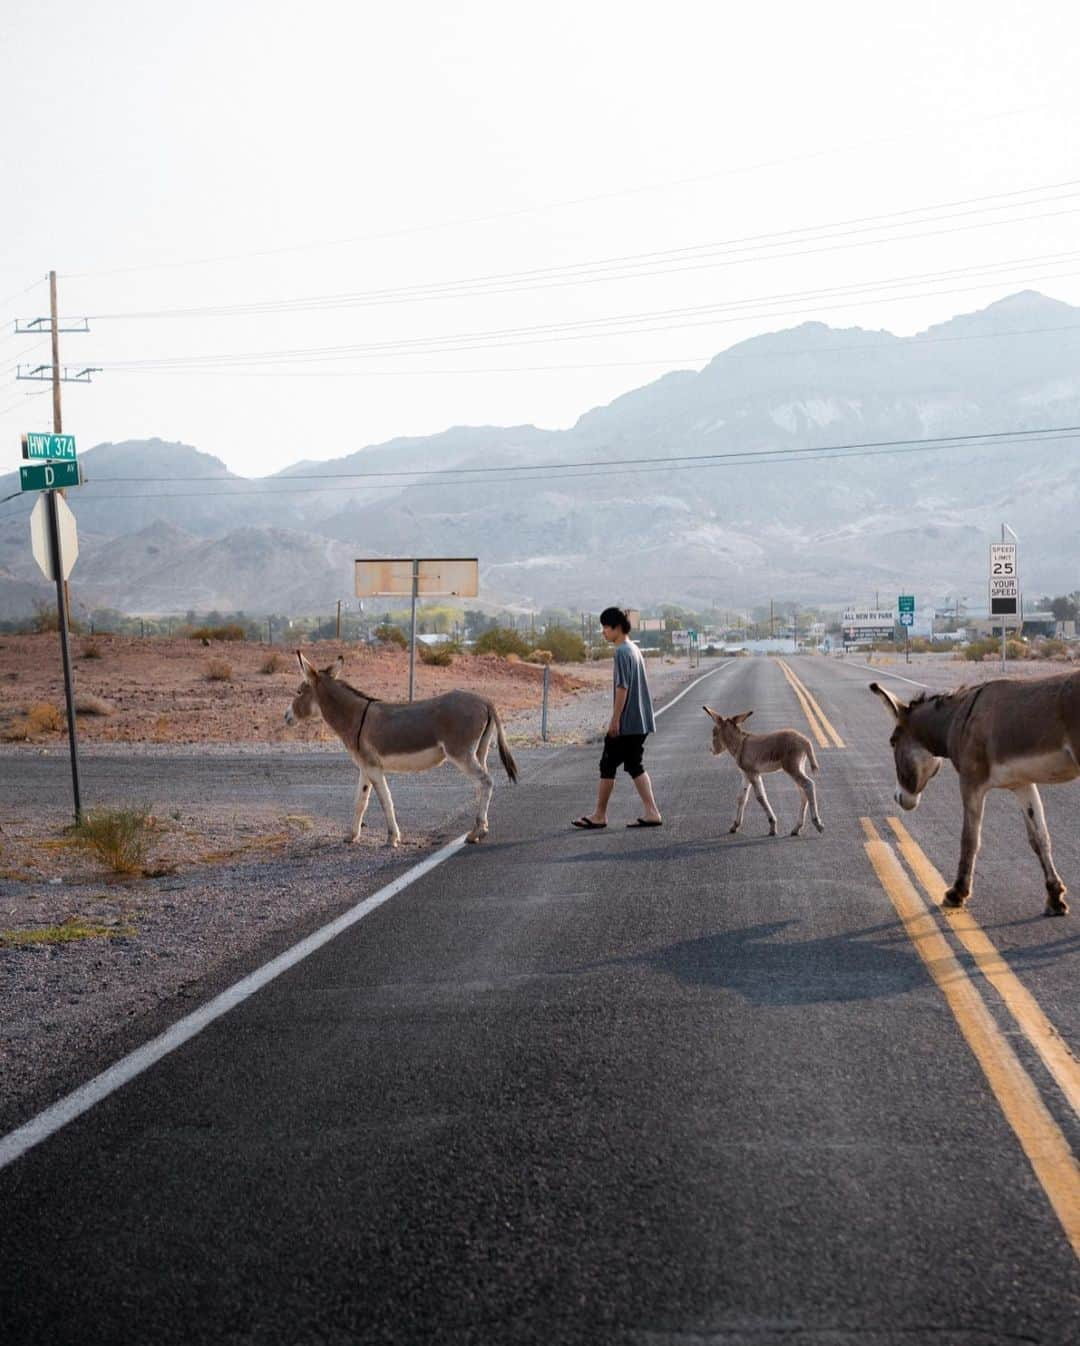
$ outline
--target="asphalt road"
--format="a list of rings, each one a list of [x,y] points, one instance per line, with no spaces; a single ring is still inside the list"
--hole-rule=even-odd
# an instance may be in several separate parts
[[[703,700],[727,712],[754,708],[750,728],[809,727],[803,708],[776,659],[732,661],[666,713],[646,755],[666,824],[661,831],[628,831],[616,823],[635,816],[629,782],[618,782],[611,828],[584,834],[567,826],[594,798],[596,749],[564,751],[496,795],[492,840],[460,852],[0,1173],[0,1331],[9,1343],[632,1343],[636,1346],[1065,1343],[1080,1341],[1080,1263],[1067,1231],[1077,1163],[1037,1138],[1052,1133],[1080,1153],[1080,1130],[1070,1099],[942,916],[915,939],[871,861],[896,854],[888,719],[862,670],[818,659],[789,662],[845,745],[818,749],[824,836],[785,837],[797,811],[794,787],[774,775],[767,783],[783,834],[771,840],[752,798],[742,836],[728,836],[738,783],[731,759],[712,759]],[[1080,916],[1044,920],[1041,877],[1012,798],[992,798],[972,910],[982,932],[1066,1042],[1080,1045]],[[923,856],[948,878],[958,850],[959,794],[948,766],[904,825]],[[1080,885],[1075,785],[1043,791],[1060,870]],[[970,986],[991,1045],[977,1057],[974,1031],[948,998]],[[1033,1123],[1008,1091],[1020,1072],[1041,1111]],[[1012,1076],[992,1064],[997,1050],[1016,1054]]]

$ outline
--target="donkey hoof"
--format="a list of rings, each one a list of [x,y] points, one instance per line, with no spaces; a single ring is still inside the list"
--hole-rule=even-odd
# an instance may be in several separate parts
[[[814,821],[814,825],[819,834],[823,834],[825,829],[823,823],[815,819]]]
[[[956,909],[964,907],[968,895],[959,893],[955,888],[950,888],[945,893],[941,904],[943,908]]]
[[[1044,912],[1045,916],[1063,916],[1068,914],[1069,910],[1069,905],[1064,899],[1063,893],[1048,896]]]
[[[471,833],[467,835],[465,839],[467,844],[477,844],[483,840],[485,834],[483,833],[475,834]]]
[[[737,824],[733,824],[729,829],[729,834],[734,834],[738,832],[739,828]]]
[[[788,834],[792,837],[797,837],[801,836],[802,832],[802,827],[796,827]]]

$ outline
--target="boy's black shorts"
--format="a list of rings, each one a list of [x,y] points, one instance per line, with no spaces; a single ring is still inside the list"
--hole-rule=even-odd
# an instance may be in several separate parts
[[[644,773],[643,753],[646,734],[627,734],[613,737],[609,735],[605,737],[603,752],[600,764],[600,776],[604,779],[614,779],[619,766],[623,766],[627,774],[634,780]]]

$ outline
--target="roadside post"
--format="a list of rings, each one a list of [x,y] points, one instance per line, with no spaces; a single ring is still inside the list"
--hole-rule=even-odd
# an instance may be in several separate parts
[[[914,622],[915,612],[915,595],[898,595],[898,604],[899,622],[905,629],[906,643],[905,662],[910,664],[911,628]]]
[[[74,437],[70,435],[28,433],[22,437],[22,457],[36,460],[20,466],[20,487],[22,491],[44,492],[31,513],[31,545],[33,555],[44,575],[56,584],[58,621],[63,671],[75,819],[80,823],[82,816],[76,723],[65,582],[78,556],[76,519],[58,491],[62,487],[74,487],[82,484],[81,468],[76,458]]]
[[[416,628],[417,601],[421,597],[475,597],[479,594],[478,558],[362,558],[354,561],[354,584],[357,597],[409,597],[411,602],[411,629],[409,645],[409,701],[414,700],[415,682]]]
[[[548,742],[548,717],[550,674],[550,665],[545,663],[543,667],[543,689],[541,731],[542,741]]]
[[[1018,539],[1016,533],[1004,522],[1001,526],[1001,543],[990,543],[989,594],[990,617],[1000,616],[1002,623],[1002,672],[1006,669],[1007,649],[1007,617],[1018,618],[1020,610],[1018,563]],[[1012,535],[1013,542],[1005,542],[1006,531]]]

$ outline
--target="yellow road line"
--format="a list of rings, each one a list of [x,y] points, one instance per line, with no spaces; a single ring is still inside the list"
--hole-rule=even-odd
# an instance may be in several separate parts
[[[1015,1020],[1040,1056],[1074,1111],[1080,1116],[1080,1064],[1030,992],[1023,986],[988,936],[967,909],[941,908],[941,914],[957,937],[972,956],[981,972],[995,988]],[[929,899],[939,907],[947,885],[944,879],[898,818],[890,817],[886,820],[898,839],[901,852]]]
[[[880,838],[870,818],[860,820],[866,835],[865,850],[879,880],[899,916],[910,939],[948,1005],[1049,1200],[1076,1255],[1080,1259],[1080,1166],[1037,1090],[953,952],[927,906],[911,882],[891,846]]]
[[[824,713],[820,705],[802,681],[782,658],[780,662],[786,676],[798,695],[804,696],[826,732],[831,738],[834,746],[841,749],[845,747],[844,742]],[[821,746],[829,746],[828,741]]]
[[[832,746],[823,728],[816,718],[808,700],[793,677],[784,660],[779,660],[780,667],[785,677],[795,694],[807,720],[812,733],[820,747],[826,748]]]

